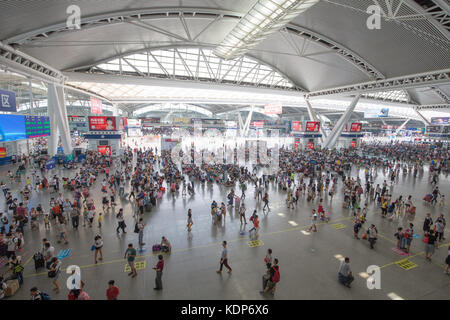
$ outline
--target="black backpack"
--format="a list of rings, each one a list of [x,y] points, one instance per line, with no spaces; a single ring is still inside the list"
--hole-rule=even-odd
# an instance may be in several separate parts
[[[136,223],[135,226],[134,232],[137,233],[139,233],[140,229],[139,231],[138,223]]]

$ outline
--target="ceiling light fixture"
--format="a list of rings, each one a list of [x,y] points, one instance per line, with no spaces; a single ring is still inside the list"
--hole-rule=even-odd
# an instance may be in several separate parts
[[[213,51],[216,56],[225,59],[233,59],[243,54],[257,45],[271,34],[279,30],[301,13],[305,11],[321,0],[258,0],[256,3],[230,32],[220,44]]]

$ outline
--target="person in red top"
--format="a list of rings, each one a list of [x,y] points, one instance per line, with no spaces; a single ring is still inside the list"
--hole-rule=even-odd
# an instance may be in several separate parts
[[[117,300],[119,293],[119,289],[115,284],[114,280],[110,280],[108,283],[109,286],[106,292],[107,300]]]
[[[259,222],[258,215],[254,215],[256,216],[253,219],[253,223],[254,227],[253,228],[249,230],[249,235],[251,236],[252,231],[255,231],[255,236],[257,235],[259,226]]]
[[[154,290],[161,290],[162,288],[162,273],[164,266],[164,262],[163,257],[162,255],[158,255],[158,258],[159,260],[157,264],[153,269],[156,270],[155,286]]]

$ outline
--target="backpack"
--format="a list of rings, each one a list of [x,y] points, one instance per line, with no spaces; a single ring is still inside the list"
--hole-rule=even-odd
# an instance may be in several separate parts
[[[41,293],[42,300],[51,300],[50,296],[46,293],[42,292]]]
[[[280,280],[280,275],[279,270],[274,267],[273,266],[274,273],[272,277],[272,282],[274,283],[278,283]]]
[[[22,241],[20,238],[14,238],[14,241],[17,240],[18,247],[20,248]]]
[[[139,233],[140,229],[139,231],[138,223],[136,223],[135,226],[134,232],[137,233]]]

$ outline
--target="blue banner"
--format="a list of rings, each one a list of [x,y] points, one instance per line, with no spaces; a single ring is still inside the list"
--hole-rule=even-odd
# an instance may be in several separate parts
[[[5,112],[17,112],[16,103],[16,96],[14,92],[4,90],[0,90],[0,111]]]
[[[46,169],[49,170],[50,170],[56,167],[56,162],[54,158],[51,159],[46,162]]]

